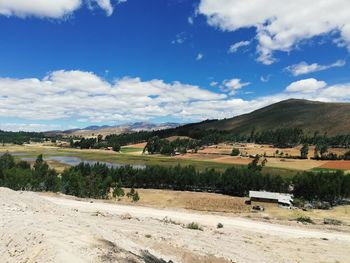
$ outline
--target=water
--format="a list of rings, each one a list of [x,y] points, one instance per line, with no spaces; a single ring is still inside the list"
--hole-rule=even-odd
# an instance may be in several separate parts
[[[104,164],[109,168],[113,167],[114,168],[123,167],[129,164],[115,163],[107,162],[91,160],[84,160],[78,157],[70,156],[49,156],[44,158],[45,161],[57,161],[63,164],[65,164],[71,166],[75,166],[81,163],[82,162],[87,163],[91,165],[93,165],[97,163]],[[138,169],[145,169],[146,165],[134,164],[130,164],[133,168]],[[30,158],[24,157],[20,160],[27,161],[34,161],[37,159],[35,158]]]

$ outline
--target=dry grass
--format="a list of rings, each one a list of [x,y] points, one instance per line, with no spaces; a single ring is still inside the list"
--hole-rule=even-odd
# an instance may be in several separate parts
[[[338,206],[328,210],[314,209],[309,211],[305,211],[298,209],[294,210],[277,207],[279,206],[271,203],[253,202],[252,206],[253,205],[262,205],[265,209],[264,213],[255,214],[254,216],[259,217],[266,217],[281,220],[294,220],[299,217],[310,217],[314,221],[319,224],[323,224],[323,219],[328,218],[340,220],[344,225],[350,225],[350,205],[342,206]]]
[[[141,205],[156,207],[161,208],[173,208],[188,209],[200,211],[218,212],[239,213],[249,212],[249,207],[244,204],[244,198],[227,196],[218,194],[193,192],[181,191],[161,190],[149,189],[137,189],[140,196],[140,200],[136,204]],[[119,203],[131,203],[131,200],[124,196]],[[125,193],[129,191],[129,189],[125,189]]]

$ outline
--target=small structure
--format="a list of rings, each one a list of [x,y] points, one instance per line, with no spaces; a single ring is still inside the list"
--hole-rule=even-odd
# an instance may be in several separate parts
[[[294,197],[290,194],[282,193],[269,192],[263,191],[249,191],[249,193],[250,201],[265,202],[274,203],[278,203],[279,205],[286,206],[292,206],[293,198]]]

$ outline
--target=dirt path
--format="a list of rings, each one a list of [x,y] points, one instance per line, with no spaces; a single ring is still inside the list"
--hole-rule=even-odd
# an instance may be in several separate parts
[[[143,207],[123,205],[117,205],[99,202],[97,203],[92,203],[54,197],[45,197],[45,199],[58,205],[92,212],[97,210],[110,213],[111,214],[122,215],[128,212],[132,217],[145,218],[151,218],[161,220],[166,217],[177,222],[188,223],[195,222],[210,227],[215,227],[219,222],[223,224],[225,228],[244,229],[248,231],[264,234],[276,235],[282,238],[316,238],[320,239],[324,238],[350,242],[350,234],[335,233],[301,228],[273,224],[250,220],[241,218],[207,214],[203,214],[190,211],[180,211]]]
[[[117,205],[95,201],[91,203],[87,200],[80,201],[62,197],[52,197],[30,192],[17,192],[4,188],[0,188],[0,262],[149,262],[162,263],[171,261],[176,262],[283,262],[347,262],[350,257],[350,238],[348,234],[318,230],[310,230],[306,227],[294,227],[269,224],[232,217],[178,210],[158,209],[135,206]],[[196,221],[203,227],[203,231],[187,229],[185,223]],[[215,228],[219,221],[225,226],[220,229]]]

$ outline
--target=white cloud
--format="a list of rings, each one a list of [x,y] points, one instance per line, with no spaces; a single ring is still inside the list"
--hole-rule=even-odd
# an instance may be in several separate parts
[[[221,90],[227,92],[229,92],[229,95],[235,95],[237,91],[238,90],[246,86],[250,85],[250,82],[244,82],[242,83],[240,79],[236,78],[232,79],[228,79],[223,81],[221,86]]]
[[[24,79],[0,78],[0,117],[14,117],[29,120],[53,120],[74,118],[75,119],[84,119],[90,122],[145,120],[161,116],[181,116],[181,111],[190,104],[197,101],[218,100],[226,98],[225,94],[214,93],[196,86],[178,82],[166,83],[161,80],[142,81],[138,78],[125,78],[119,79],[112,83],[106,81],[91,72],[75,71],[62,71],[54,71],[42,79],[30,78]]]
[[[214,81],[211,81],[209,85],[212,87],[214,87],[218,85],[218,82]]]
[[[292,65],[287,67],[286,70],[290,72],[292,75],[297,76],[325,70],[336,67],[340,67],[345,66],[346,62],[345,60],[337,60],[337,61],[331,64],[327,65],[320,65],[316,63],[311,64],[305,63],[307,62],[302,62],[298,64]]]
[[[204,55],[202,53],[198,53],[196,57],[197,62],[198,61],[203,59]]]
[[[327,86],[326,82],[322,81],[319,81],[313,78],[308,78],[310,79],[305,79],[294,82],[289,85],[286,89],[287,92],[292,92],[309,93],[313,93]]]
[[[175,39],[170,42],[173,44],[183,44],[187,39],[188,38],[186,33],[185,32],[181,32],[181,33],[176,34]]]
[[[44,130],[63,129],[60,125],[56,125],[51,123],[60,123],[66,120],[74,120],[91,123],[111,123],[150,120],[160,118],[173,118],[183,122],[197,121],[207,119],[231,117],[251,111],[279,101],[291,98],[309,99],[323,101],[350,101],[350,83],[339,84],[330,86],[324,82],[314,79],[307,79],[292,83],[282,92],[272,95],[259,97],[249,100],[229,96],[225,93],[234,94],[249,83],[238,79],[224,80],[218,87],[224,91],[212,92],[195,85],[186,84],[175,81],[170,83],[157,79],[145,81],[138,78],[126,77],[109,82],[91,72],[77,71],[67,71],[61,70],[50,73],[42,79],[32,78],[19,79],[11,78],[0,78],[0,118],[17,118],[31,124],[1,122],[0,129],[13,130]]]
[[[274,62],[273,51],[290,51],[298,45],[303,40],[329,33],[336,32],[340,33],[338,38],[336,33],[333,36],[339,45],[347,46],[350,52],[350,18],[349,14],[350,6],[350,1],[346,0],[295,0],[291,1],[271,0],[252,0],[248,1],[234,0],[201,0],[197,12],[206,16],[209,25],[214,26],[226,31],[233,31],[243,28],[248,28],[255,27],[257,34],[256,38],[258,42],[257,52],[259,53],[258,61],[266,64],[270,64]]]
[[[187,20],[189,24],[193,25],[194,21],[193,17],[190,16],[190,18],[189,16]]]
[[[269,74],[266,76],[260,76],[260,78],[261,82],[265,82],[266,83],[267,81],[268,83],[271,77],[271,75]]]
[[[0,123],[0,130],[9,131],[36,131],[40,132],[41,131],[45,131],[63,129],[60,125],[48,124],[26,123]]]
[[[29,16],[33,16],[43,18],[52,18],[57,19],[65,17],[71,14],[78,9],[85,3],[91,7],[94,2],[96,4],[105,11],[109,17],[113,12],[113,5],[111,0],[29,0],[0,0],[0,15],[11,16],[16,16],[24,18]],[[118,4],[127,1],[125,0],[118,0],[113,2]]]
[[[235,43],[231,45],[228,51],[228,53],[235,53],[241,48],[249,45],[250,43],[250,41],[242,41]]]

